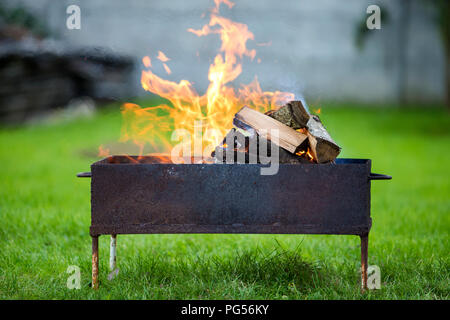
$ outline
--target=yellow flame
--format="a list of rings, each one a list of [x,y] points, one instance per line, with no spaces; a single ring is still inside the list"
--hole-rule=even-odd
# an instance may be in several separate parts
[[[148,91],[168,100],[170,104],[163,104],[155,107],[143,108],[137,105],[128,103],[123,106],[122,111],[124,121],[122,129],[122,141],[132,140],[143,150],[144,144],[148,143],[154,146],[154,150],[160,152],[169,152],[172,146],[178,142],[169,142],[167,138],[168,132],[177,129],[186,129],[193,137],[195,121],[202,120],[203,132],[209,129],[215,129],[217,133],[206,136],[194,137],[202,140],[202,145],[217,145],[232,126],[232,120],[234,115],[244,104],[263,112],[277,107],[295,98],[292,93],[277,91],[273,92],[263,91],[256,77],[249,85],[242,85],[237,90],[230,85],[242,72],[242,61],[244,57],[254,59],[257,52],[253,49],[247,49],[246,44],[248,40],[254,40],[254,36],[245,24],[239,23],[219,15],[219,8],[222,2],[230,8],[235,4],[227,0],[214,0],[216,6],[211,10],[209,23],[197,30],[191,28],[187,31],[200,37],[212,34],[220,35],[221,47],[209,68],[208,77],[210,83],[205,93],[201,96],[197,93],[190,81],[184,80],[177,82],[166,80],[155,74],[151,69],[151,61],[149,57],[144,57],[143,62],[148,69],[142,71],[141,82],[143,88]],[[158,51],[157,59],[161,61],[166,72],[170,75],[171,71],[165,63],[170,60],[162,51]],[[162,143],[162,147],[157,143]]]
[[[170,60],[162,51],[158,51],[158,54],[157,59],[158,59],[163,62],[166,62]]]
[[[171,73],[171,69],[166,65],[168,64],[163,63],[163,66],[166,72],[166,73],[170,75]]]
[[[106,148],[102,145],[100,145],[99,148],[98,157],[103,157],[101,158],[108,157],[110,154],[110,152],[108,148]]]
[[[151,61],[150,57],[146,56],[144,57],[143,57],[142,61],[145,67],[149,68],[152,67]]]
[[[308,160],[313,162],[314,160],[314,158],[312,154],[311,153],[310,149],[309,148],[306,150],[301,150],[296,153],[296,155],[300,157],[306,155],[308,159]]]

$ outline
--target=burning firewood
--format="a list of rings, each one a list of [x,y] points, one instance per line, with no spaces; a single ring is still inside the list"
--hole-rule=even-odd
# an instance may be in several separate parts
[[[233,122],[235,126],[244,130],[253,130],[261,137],[271,140],[270,130],[274,129],[278,130],[278,145],[293,154],[294,154],[308,137],[304,134],[294,130],[294,129],[270,117],[245,106],[235,115]]]
[[[307,127],[308,133],[307,133],[311,151],[314,157],[318,163],[323,163],[327,162],[334,161],[340,152],[341,148],[334,142],[317,115],[313,115],[307,123]]]
[[[325,163],[334,161],[341,149],[332,139],[317,115],[311,115],[304,107],[301,101],[291,101],[279,109],[270,111],[265,114],[260,113],[247,107],[243,107],[235,116],[233,121],[234,127],[227,135],[222,144],[216,148],[212,155],[218,162],[231,161],[241,163],[268,161],[265,156],[270,157],[271,146],[274,142],[270,136],[270,129],[277,129],[279,134],[279,140],[277,144],[280,163]],[[267,150],[260,151],[261,146],[267,146]],[[254,150],[250,150],[252,145],[257,146]]]
[[[236,163],[251,163],[251,159],[255,163],[269,163],[272,149],[271,141],[265,139],[254,132],[244,130],[237,128],[232,128],[225,137],[221,145],[217,146],[211,155],[218,162],[227,162],[225,161]],[[296,154],[292,154],[282,148],[278,147],[279,163],[289,163],[293,164],[298,163],[312,163],[305,157],[301,157]],[[253,151],[250,145],[256,146]],[[265,146],[266,150],[260,150]]]
[[[309,113],[303,105],[301,101],[291,101],[284,106],[277,110],[272,112],[268,111],[267,115],[294,129],[306,129],[311,152],[315,160],[319,163],[324,163],[332,161],[337,157],[341,149],[333,140],[323,125],[320,119],[317,115],[310,115]]]
[[[307,123],[310,118],[310,114],[308,112],[303,106],[301,101],[291,101],[282,107],[276,110],[270,110],[265,114],[269,116],[290,127],[296,130],[301,128],[305,128]]]

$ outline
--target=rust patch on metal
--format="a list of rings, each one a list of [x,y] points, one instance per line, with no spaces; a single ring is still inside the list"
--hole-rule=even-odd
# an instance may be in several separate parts
[[[371,173],[371,161],[367,159],[336,159],[336,163],[322,164],[280,164],[278,174],[270,176],[260,176],[261,164],[174,164],[161,157],[110,156],[91,165],[92,173],[81,173],[78,177],[91,177],[91,222],[90,233],[92,237],[92,287],[97,290],[99,283],[98,235],[111,235],[110,256],[110,270],[116,270],[116,234],[169,233],[217,233],[310,234],[338,234],[357,235],[361,237],[361,265],[362,289],[367,290],[368,235],[372,224],[370,213],[370,194],[371,180],[387,180],[390,176]]]
[[[92,239],[92,288],[94,289],[98,289],[99,283],[98,279],[99,269],[99,264],[98,243],[98,236],[93,236]]]
[[[368,268],[368,234],[360,236],[361,240],[361,287],[363,292],[365,292],[368,288],[367,282],[368,280],[367,270]]]

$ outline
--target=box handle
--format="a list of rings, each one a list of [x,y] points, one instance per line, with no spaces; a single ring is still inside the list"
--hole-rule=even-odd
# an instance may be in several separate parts
[[[392,178],[392,176],[381,174],[374,173],[370,173],[369,178],[369,180],[391,180]]]
[[[80,172],[82,173],[77,173],[77,175],[76,176],[80,178],[91,178],[92,176],[91,172]]]

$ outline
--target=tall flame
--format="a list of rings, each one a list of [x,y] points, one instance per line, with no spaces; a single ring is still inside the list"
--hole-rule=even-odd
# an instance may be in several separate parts
[[[295,98],[292,93],[277,91],[273,92],[263,91],[256,77],[249,85],[242,85],[236,91],[230,84],[242,73],[242,61],[244,57],[254,59],[256,55],[256,50],[246,48],[247,41],[254,40],[254,34],[248,30],[247,25],[233,21],[219,15],[219,8],[222,2],[230,8],[235,4],[227,0],[214,0],[216,6],[211,10],[209,23],[198,30],[190,28],[187,31],[199,37],[218,33],[222,42],[219,52],[210,66],[208,74],[209,85],[205,94],[199,95],[189,80],[182,80],[178,82],[171,81],[161,78],[152,71],[152,65],[150,57],[143,57],[143,63],[147,70],[142,70],[141,83],[144,89],[167,100],[171,104],[164,104],[153,107],[143,108],[135,104],[127,103],[122,106],[123,121],[121,141],[133,140],[139,146],[142,154],[144,145],[150,143],[156,152],[169,152],[174,144],[167,139],[168,132],[177,129],[183,129],[190,133],[193,138],[202,140],[202,145],[210,148],[218,143],[231,127],[234,114],[245,104],[262,112],[275,108]],[[215,129],[214,133],[208,136],[202,136],[194,135],[195,128],[194,123],[201,121],[203,133],[209,129]],[[167,73],[171,73],[169,66],[170,60],[162,51],[158,51],[157,59],[161,61]]]

